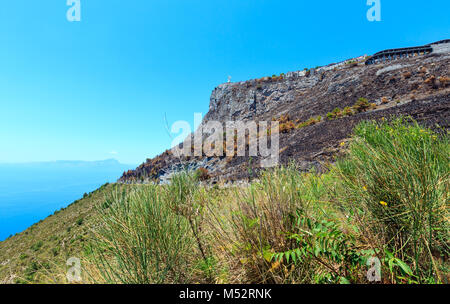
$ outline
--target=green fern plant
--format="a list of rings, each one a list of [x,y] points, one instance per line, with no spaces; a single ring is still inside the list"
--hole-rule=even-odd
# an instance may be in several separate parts
[[[317,274],[315,280],[319,283],[350,283],[354,278],[355,270],[363,266],[367,259],[362,253],[356,250],[355,237],[351,234],[347,234],[342,231],[334,221],[326,220],[314,220],[310,217],[306,217],[299,209],[296,214],[297,218],[296,233],[291,233],[287,236],[289,240],[294,240],[297,245],[294,249],[282,252],[272,254],[272,260],[280,262],[292,263],[296,265],[306,260],[313,260],[324,267],[324,271]]]

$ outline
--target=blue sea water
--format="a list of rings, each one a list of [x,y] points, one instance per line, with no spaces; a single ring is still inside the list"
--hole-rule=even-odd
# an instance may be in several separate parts
[[[24,230],[33,224],[82,197],[84,193],[88,193],[108,182],[115,182],[125,170],[131,169],[136,166],[121,164],[114,160],[94,162],[65,161],[42,163],[16,164],[0,164],[0,242],[9,236]]]

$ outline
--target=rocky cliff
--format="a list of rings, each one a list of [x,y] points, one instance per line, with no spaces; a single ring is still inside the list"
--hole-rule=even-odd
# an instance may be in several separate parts
[[[209,111],[204,118],[203,123],[214,120],[223,122],[241,120],[271,121],[276,119],[280,124],[280,161],[284,164],[294,160],[305,170],[315,167],[320,171],[325,164],[333,161],[342,144],[351,134],[353,128],[360,120],[375,119],[387,119],[394,115],[410,115],[420,123],[434,128],[438,125],[444,128],[449,128],[450,106],[450,80],[449,76],[450,52],[440,52],[369,65],[365,65],[363,60],[353,60],[314,69],[251,80],[243,82],[222,84],[213,90],[210,101]],[[119,181],[123,183],[146,182],[166,182],[173,173],[186,168],[193,170],[200,168],[206,169],[212,181],[225,180],[242,180],[251,175],[256,175],[260,169],[258,159],[247,157],[176,157],[169,150],[153,159],[149,159],[135,170],[125,172]]]

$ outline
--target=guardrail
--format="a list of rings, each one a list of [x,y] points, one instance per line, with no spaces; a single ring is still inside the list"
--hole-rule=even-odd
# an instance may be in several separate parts
[[[416,56],[429,54],[433,52],[433,45],[437,45],[446,43],[450,43],[450,39],[445,39],[447,40],[442,40],[434,43],[423,46],[405,48],[391,49],[385,50],[377,53],[372,56],[367,60],[366,60],[365,64],[368,65],[404,58],[414,57]]]

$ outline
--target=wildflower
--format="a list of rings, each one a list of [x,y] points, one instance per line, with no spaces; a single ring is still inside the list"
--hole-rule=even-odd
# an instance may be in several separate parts
[[[387,206],[388,205],[387,202],[383,201],[380,201],[380,204],[384,206]]]
[[[366,191],[367,191],[367,187],[365,186],[363,186],[363,190]]]
[[[341,147],[345,146],[345,142],[341,142],[340,145]]]

